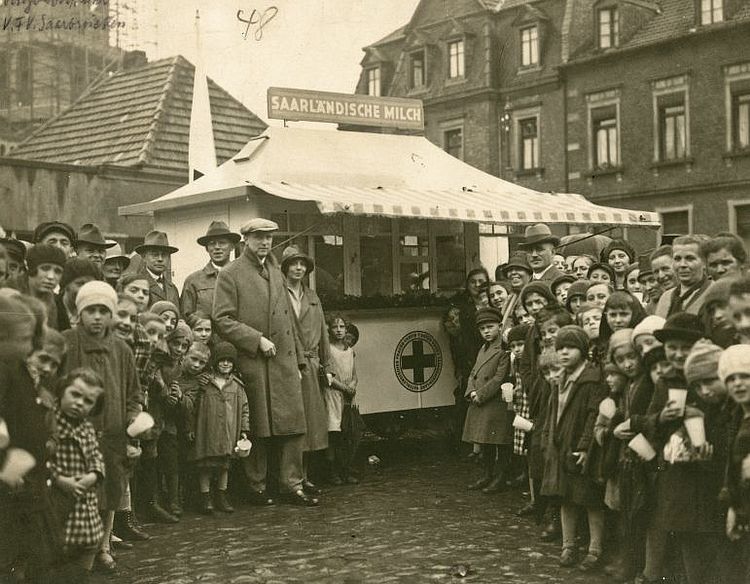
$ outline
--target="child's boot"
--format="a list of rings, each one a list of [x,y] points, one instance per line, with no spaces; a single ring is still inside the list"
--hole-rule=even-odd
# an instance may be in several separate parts
[[[147,514],[153,522],[164,523],[176,523],[180,520],[160,506],[155,500],[147,504]]]
[[[208,515],[213,515],[214,507],[212,501],[210,492],[203,492],[200,494],[201,500],[201,513]]]
[[[483,474],[479,479],[466,487],[470,490],[479,490],[489,486],[493,479],[495,463],[494,452],[490,453],[486,451],[482,451],[482,462]]]
[[[227,513],[233,513],[235,510],[233,506],[230,503],[228,499],[226,490],[218,490],[215,503],[215,508],[219,511]]]

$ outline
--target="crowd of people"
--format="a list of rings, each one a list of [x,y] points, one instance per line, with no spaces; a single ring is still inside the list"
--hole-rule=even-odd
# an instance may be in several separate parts
[[[313,259],[293,246],[284,249],[279,262],[270,250],[277,224],[254,218],[235,234],[222,222],[212,222],[198,243],[206,249],[209,261],[186,279],[180,295],[168,274],[169,257],[178,251],[163,232],[150,231],[133,256],[124,255],[118,243],[105,239],[96,225],[86,224],[77,231],[63,222],[39,224],[30,243],[8,237],[0,238],[0,577],[0,582],[84,583],[92,569],[116,570],[115,549],[150,539],[138,517],[148,522],[178,523],[186,505],[204,514],[233,513],[230,479],[242,483],[234,491],[254,505],[273,505],[276,499],[293,505],[318,506],[321,490],[310,478],[321,477],[333,486],[360,482],[353,461],[364,427],[355,401],[358,383],[354,346],[359,338],[358,328],[341,314],[324,315],[320,300],[304,278],[316,268]],[[242,239],[245,248],[232,262],[230,256]]]
[[[178,251],[163,232],[152,231],[130,257],[90,223],[77,230],[59,221],[39,224],[30,243],[6,237],[0,239],[0,534],[0,578],[32,582],[84,582],[90,569],[115,570],[114,548],[150,539],[138,519],[177,524],[186,505],[207,514],[233,512],[230,483],[239,477],[246,500],[255,505],[273,505],[276,499],[302,506],[319,505],[320,488],[310,479],[323,475],[331,485],[359,482],[352,462],[364,429],[356,404],[358,382],[354,349],[360,331],[341,314],[325,315],[319,297],[305,283],[316,262],[300,250],[287,246],[278,260],[272,251],[276,223],[257,217],[235,234],[223,222],[212,222],[198,242],[207,251],[208,263],[187,277],[180,293],[169,277],[169,257]],[[484,267],[468,271],[465,291],[451,299],[443,320],[458,378],[454,427],[479,464],[480,476],[467,488],[490,495],[527,480],[530,501],[517,514],[537,520],[544,540],[561,541],[560,565],[588,571],[603,569],[620,582],[651,582],[679,573],[690,583],[750,581],[750,285],[743,242],[731,234],[685,235],[639,256],[627,241],[584,236],[563,244],[544,223],[527,227],[523,243],[491,277]],[[241,240],[245,246],[232,262],[231,254]]]
[[[677,236],[669,243],[639,255],[627,241],[583,236],[565,246],[544,223],[527,227],[524,241],[508,262],[496,268],[494,281],[483,267],[468,272],[465,292],[444,317],[459,378],[456,420],[464,442],[475,445],[469,456],[479,460],[480,476],[467,487],[491,495],[527,479],[530,500],[517,514],[537,519],[543,541],[561,541],[560,566],[584,571],[603,570],[617,582],[685,581],[690,584],[750,582],[750,276],[745,272],[747,256],[742,240],[731,234]]]

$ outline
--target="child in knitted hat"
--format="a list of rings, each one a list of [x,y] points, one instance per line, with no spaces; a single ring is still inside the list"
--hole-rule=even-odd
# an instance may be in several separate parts
[[[542,488],[542,495],[557,497],[561,500],[561,517],[563,540],[560,564],[569,568],[577,563],[576,537],[578,516],[581,509],[585,509],[588,517],[590,538],[588,552],[580,567],[584,571],[600,566],[604,525],[604,495],[602,485],[596,483],[589,475],[586,462],[593,435],[593,428],[599,403],[606,395],[605,386],[601,383],[599,370],[587,362],[589,339],[583,329],[573,324],[560,328],[555,343],[557,354],[564,371],[558,389],[552,391],[542,438],[545,454],[545,470]]]
[[[688,584],[712,581],[733,582],[732,573],[736,568],[727,551],[728,542],[725,536],[724,506],[719,500],[724,477],[730,440],[729,431],[733,417],[732,406],[719,375],[721,348],[706,341],[695,343],[684,365],[684,373],[690,387],[684,417],[663,423],[658,434],[667,437],[666,442],[659,440],[656,444],[662,470],[657,478],[657,501],[655,522],[662,530],[674,533],[674,540],[681,550]]]
[[[739,543],[745,553],[744,558],[745,562],[744,573],[746,577],[750,574],[750,345],[735,345],[726,349],[720,357],[718,372],[721,381],[726,384],[730,397],[740,408],[736,422],[737,428],[731,443],[727,476],[727,490],[726,497],[729,507],[727,515],[727,535],[731,541]]]
[[[99,507],[102,512],[105,531],[96,561],[99,566],[110,572],[115,568],[115,562],[110,551],[110,538],[115,512],[121,508],[127,484],[127,471],[125,467],[127,440],[126,428],[140,411],[143,399],[136,366],[132,352],[126,343],[111,333],[110,328],[117,301],[116,291],[108,284],[100,281],[90,281],[80,288],[76,297],[76,306],[79,316],[79,325],[62,333],[69,349],[60,374],[68,373],[80,367],[88,367],[101,377],[106,394],[103,412],[92,420],[100,436],[100,444],[104,458],[106,472],[99,496]]]
[[[175,330],[178,320],[179,310],[174,303],[167,301],[159,301],[150,306],[150,311],[161,316],[166,324],[168,334]]]
[[[634,347],[640,356],[644,356],[648,351],[657,346],[661,346],[661,342],[657,340],[654,334],[656,330],[660,330],[666,322],[664,318],[654,315],[648,315],[641,322],[637,323],[633,329],[632,340]]]

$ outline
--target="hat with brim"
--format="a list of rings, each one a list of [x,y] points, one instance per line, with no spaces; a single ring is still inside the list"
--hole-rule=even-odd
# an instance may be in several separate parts
[[[514,252],[509,258],[508,262],[503,265],[503,274],[507,275],[508,271],[512,268],[521,269],[533,275],[533,271],[528,262],[527,255],[525,252]]]
[[[238,243],[241,239],[241,235],[230,231],[226,223],[222,221],[213,221],[209,226],[205,235],[198,238],[196,243],[205,247],[210,242],[217,239],[227,239],[233,244]]]
[[[180,249],[169,245],[167,234],[161,231],[153,230],[146,235],[144,239],[144,243],[136,247],[135,250],[137,253],[142,254],[150,249],[160,249],[166,251],[170,254],[176,253]]]
[[[116,242],[112,243],[108,243],[106,239],[103,236],[98,226],[91,223],[86,223],[80,229],[76,241],[76,245],[84,243],[103,248],[111,248]]]
[[[682,312],[669,317],[666,321],[662,329],[654,331],[654,336],[662,343],[672,340],[677,339],[685,340],[689,342],[695,342],[706,336],[704,326],[702,320],[696,315]]]
[[[305,264],[307,268],[307,274],[313,271],[315,266],[314,261],[310,257],[293,246],[289,246],[283,250],[281,264],[281,270],[284,274],[292,262],[296,260],[302,260]]]
[[[0,238],[0,244],[6,249],[6,253],[11,256],[19,262],[23,262],[26,255],[26,247],[20,240],[12,238]]]
[[[44,222],[38,225],[35,230],[33,236],[33,241],[37,243],[41,242],[44,237],[49,233],[56,232],[64,234],[70,241],[72,243],[76,241],[76,233],[72,226],[62,222],[53,221],[51,222]]]
[[[123,269],[127,269],[131,261],[130,257],[124,254],[121,247],[119,243],[113,240],[105,240],[109,243],[113,243],[112,247],[108,248],[106,254],[105,260],[105,264],[110,261],[118,260],[124,263]]]
[[[524,249],[539,244],[546,243],[550,243],[556,246],[560,243],[560,239],[552,234],[550,228],[545,224],[540,223],[526,227],[524,242],[519,245],[519,248]]]
[[[262,218],[254,218],[243,225],[240,231],[243,236],[255,232],[269,232],[278,231],[279,227],[276,222]]]

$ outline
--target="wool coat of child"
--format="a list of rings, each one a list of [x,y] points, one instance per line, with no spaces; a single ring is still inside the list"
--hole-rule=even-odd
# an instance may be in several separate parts
[[[102,339],[93,337],[80,326],[63,332],[68,348],[61,372],[62,376],[79,367],[90,367],[102,378],[105,395],[103,412],[92,420],[94,426],[101,435],[99,440],[106,467],[106,475],[99,493],[99,505],[101,510],[118,510],[121,502],[127,480],[126,471],[127,460],[126,449],[128,438],[126,431],[128,425],[142,409],[142,394],[137,371],[132,351],[124,341],[109,334]]]
[[[466,442],[498,445],[513,444],[513,431],[512,422],[515,415],[501,396],[501,384],[506,381],[510,370],[510,357],[502,348],[502,339],[499,337],[494,341],[481,347],[469,376],[465,396],[467,400],[472,392],[476,392],[478,403],[471,402],[467,410],[462,439]]]
[[[327,413],[322,391],[319,380],[321,371],[326,372],[329,366],[330,352],[328,334],[321,302],[316,293],[308,287],[303,285],[303,291],[299,316],[295,315],[295,323],[307,363],[307,367],[302,372],[301,384],[305,410],[307,428],[306,439],[306,451],[322,450],[328,448],[328,436]]]
[[[246,385],[249,402],[252,434],[256,437],[288,436],[306,433],[306,424],[299,371],[307,366],[303,348],[295,329],[293,311],[284,280],[275,258],[270,253],[263,264],[248,247],[243,254],[219,272],[214,301],[212,319],[220,336],[234,345],[238,353],[238,365]],[[261,336],[270,340],[276,345],[276,356],[265,357],[259,349]]]
[[[209,383],[201,385],[193,406],[193,431],[195,435],[189,454],[189,459],[196,461],[212,457],[227,457],[233,454],[236,443],[240,438],[241,432],[250,433],[248,402],[244,386],[236,377],[232,376],[221,388],[213,377]]]
[[[606,395],[606,387],[601,381],[600,370],[587,362],[578,378],[573,382],[558,421],[559,390],[552,390],[542,437],[542,446],[545,459],[545,468],[541,491],[543,495],[560,497],[564,503],[580,505],[589,508],[603,508],[603,486],[597,484],[581,466],[572,464],[571,455],[575,452],[588,452],[593,438],[593,431],[599,404]],[[562,379],[560,388],[564,387],[565,379]]]

